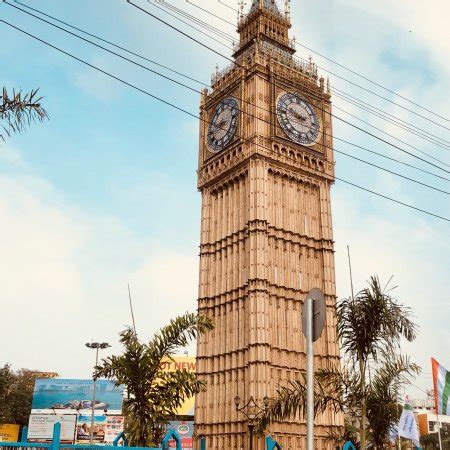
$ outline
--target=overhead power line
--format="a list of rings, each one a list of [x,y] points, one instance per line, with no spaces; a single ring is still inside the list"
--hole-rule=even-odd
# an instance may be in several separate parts
[[[434,111],[423,106],[376,81],[375,81],[353,69],[317,51],[306,45],[296,41],[295,44],[308,50],[322,58],[369,82],[374,85],[381,88],[394,95],[430,113],[450,123],[450,119],[442,116]],[[230,21],[224,19],[220,16],[216,14],[206,10],[200,7],[190,0],[185,0],[190,4],[196,7],[201,9],[215,17],[221,19],[234,27],[236,25]],[[238,13],[241,13],[237,8],[232,7],[222,0],[218,0],[219,3],[228,8]]]
[[[450,149],[448,145],[450,142],[419,127],[415,124],[411,124],[404,120],[353,96],[333,86],[332,93],[339,93],[343,96],[351,98],[343,98],[343,100],[348,102],[352,99],[364,105],[356,104],[356,106],[403,129],[407,128],[409,132],[446,149]],[[192,26],[177,16],[179,15],[188,20],[193,21],[198,25],[206,27],[211,31],[223,36],[224,32],[208,23],[207,23],[188,13],[184,10],[173,5],[165,0],[147,0],[148,3],[174,18],[189,26]],[[235,43],[236,38],[227,33],[228,41]],[[309,63],[305,58],[299,57],[293,57],[303,62]],[[225,44],[221,44],[225,47],[233,51],[236,49]],[[218,18],[222,18],[214,13],[209,13]],[[177,15],[167,12],[166,8],[170,10]],[[200,9],[206,11],[206,9],[196,6]],[[196,4],[188,1],[192,5]],[[321,70],[327,70],[323,68]]]
[[[176,80],[126,57],[118,53],[79,35],[75,33],[36,15],[15,6],[10,5],[29,15],[40,20],[79,39],[118,57],[139,67],[165,79],[196,93],[201,95],[201,91]],[[325,147],[335,151],[335,152],[373,167],[404,179],[431,189],[448,195],[450,193],[444,190],[412,178],[398,173],[389,169],[382,167],[349,154],[332,147],[326,146]],[[239,111],[257,120],[261,120],[273,126],[273,123],[241,110]]]
[[[406,141],[399,138],[394,135],[389,133],[384,130],[357,116],[353,114],[342,108],[334,103],[333,108],[341,111],[353,118],[378,131],[413,149],[422,154],[427,156],[432,159],[450,168],[449,164],[446,163],[421,150],[415,146],[411,144]]]
[[[178,20],[184,24],[198,31],[198,28],[194,27],[189,23],[168,11],[157,4],[148,0],[146,1],[154,7],[157,8],[172,17]],[[163,4],[168,7],[173,11],[179,10],[181,14],[185,15],[184,11],[176,7],[165,1],[159,0],[158,1],[159,4]],[[149,15],[156,18],[167,25],[167,22],[155,15],[135,4],[127,0],[129,3],[145,12]],[[450,168],[450,165],[439,159],[425,152],[418,150],[421,153],[438,162]],[[222,57],[238,66],[240,66],[238,63],[226,56],[222,53],[219,53]],[[210,46],[204,45],[194,38],[191,37],[191,39],[209,49],[211,49]],[[221,44],[225,47],[233,51],[233,48],[225,44]],[[390,123],[394,123],[393,121],[387,118],[382,118]],[[429,141],[429,140],[425,135],[420,137]],[[391,115],[384,111],[383,111],[387,115]],[[213,50],[216,54],[219,52]],[[276,83],[272,82],[270,83],[276,85]],[[303,57],[302,60],[307,62]],[[185,35],[187,33],[181,32]],[[368,111],[371,112],[373,115],[373,111]],[[173,29],[173,26],[169,24]],[[417,129],[422,131],[420,128]],[[406,122],[406,124],[411,125]],[[409,146],[413,148],[415,147]]]
[[[427,131],[402,119],[399,117],[391,114],[369,103],[355,97],[335,87],[331,89],[333,95],[355,106],[397,126],[398,127],[424,139],[447,150],[450,150],[450,141]]]
[[[243,69],[246,68],[234,60],[219,52],[208,45],[191,36],[187,33],[183,31],[159,17],[129,0],[126,1],[128,3],[149,16],[162,23],[184,36],[200,45],[218,55],[229,61],[234,65]],[[382,142],[407,154],[447,173],[450,173],[448,170],[414,154],[376,135],[367,131],[336,115],[331,112],[331,116],[374,138]],[[278,87],[275,82],[270,82],[274,86]],[[442,164],[447,165],[445,162],[439,160]],[[323,111],[323,109],[319,108],[318,109]]]
[[[66,55],[75,60],[116,80],[158,101],[198,120],[208,123],[210,122],[187,110],[179,106],[153,94],[131,83],[76,56],[42,39],[37,36],[26,31],[2,19],[0,21],[10,27]],[[336,177],[336,179],[360,189],[364,190],[373,194],[409,208],[448,222],[450,222],[450,218],[445,217],[422,209],[377,192],[363,187],[343,179]],[[253,145],[275,153],[274,150],[270,149],[248,139],[242,138],[244,140],[248,141]],[[293,158],[286,157],[286,159],[291,159]]]
[[[16,3],[20,4],[37,13],[49,18],[70,28],[78,31],[86,35],[94,38],[98,40],[139,58],[187,79],[195,82],[203,86],[206,86],[212,88],[212,86],[205,82],[199,80],[152,59],[130,50],[109,40],[87,31],[37,9],[28,6],[17,1]],[[404,162],[372,150],[344,139],[324,133],[325,136],[329,136],[335,139],[362,150],[376,155],[422,172],[447,181],[450,181],[449,179],[413,165]],[[80,36],[76,35],[61,27],[56,27],[72,35],[82,39]],[[261,108],[259,106],[249,102],[245,102],[250,105]],[[53,26],[54,24],[44,20],[44,22]],[[86,41],[92,44],[97,45],[90,41]],[[104,47],[98,46],[104,50],[106,50]],[[332,147],[324,146],[327,148],[333,149]],[[263,108],[264,112],[269,110]],[[38,16],[32,15],[34,17],[39,18]],[[23,12],[27,12],[22,10],[19,8]],[[259,120],[263,119],[257,118]]]

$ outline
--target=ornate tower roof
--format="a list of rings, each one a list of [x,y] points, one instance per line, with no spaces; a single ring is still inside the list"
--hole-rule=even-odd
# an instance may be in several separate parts
[[[272,46],[286,54],[287,56],[295,53],[293,42],[289,38],[289,30],[291,26],[288,9],[283,14],[279,9],[275,0],[253,0],[252,4],[248,13],[240,18],[237,30],[240,36],[240,41],[234,56],[237,57],[247,49],[253,46],[262,44]],[[286,2],[287,6],[290,3]]]
[[[275,0],[253,0],[253,2],[250,11],[256,10],[256,9],[260,8],[264,8],[269,10],[273,12],[280,13]]]

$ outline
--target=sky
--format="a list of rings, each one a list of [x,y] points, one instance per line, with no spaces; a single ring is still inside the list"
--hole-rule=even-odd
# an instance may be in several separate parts
[[[198,120],[173,109],[0,23],[0,85],[29,91],[38,87],[50,119],[0,143],[0,302],[2,338],[0,365],[56,372],[65,377],[90,377],[94,355],[84,344],[92,340],[107,341],[113,346],[102,355],[119,352],[118,331],[131,324],[126,284],[130,284],[138,333],[145,340],[174,316],[197,307],[200,195],[196,189]],[[431,386],[431,355],[450,369],[449,223],[393,203],[338,181],[332,191],[338,298],[350,295],[347,249],[350,245],[355,289],[362,289],[372,274],[387,282],[392,275],[396,298],[411,308],[421,331],[415,343],[401,346],[424,369],[406,393],[421,398]],[[298,42],[448,119],[450,86],[450,39],[447,23],[450,5],[446,0],[409,0],[407,7],[397,0],[366,2],[354,0],[292,1],[292,31]],[[225,67],[229,62],[184,37],[121,0],[28,1],[29,5],[207,83],[216,66]],[[94,65],[196,114],[200,95],[173,84],[1,3],[1,18]],[[322,75],[330,77],[331,86],[367,102],[442,139],[450,140],[449,122],[312,53]],[[448,196],[336,154],[336,176],[439,215],[450,217]],[[421,155],[426,160],[450,170],[449,150],[413,135],[334,96],[333,104],[406,142],[399,146],[419,155],[409,144],[437,159]],[[445,173],[335,119],[334,135],[448,178]],[[448,182],[388,161],[336,140],[335,148],[448,191]],[[232,51],[171,18],[144,0],[135,2],[228,56]],[[182,0],[169,2],[234,35],[235,28]],[[232,23],[236,13],[216,0],[191,0]],[[336,115],[368,129],[366,125],[335,108]],[[375,92],[399,105],[383,100],[353,84]],[[298,56],[308,58],[311,52],[299,46]],[[235,7],[235,0],[223,1]]]

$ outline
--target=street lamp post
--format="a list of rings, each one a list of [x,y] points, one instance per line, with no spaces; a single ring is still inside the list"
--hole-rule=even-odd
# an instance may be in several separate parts
[[[91,411],[91,415],[90,438],[90,445],[93,445],[94,421],[95,410],[96,394],[96,380],[93,376],[93,395]],[[96,350],[95,367],[98,365],[98,360],[99,350],[107,348],[111,346],[107,343],[99,343],[96,342],[92,343],[85,343],[86,347]]]
[[[249,436],[249,450],[253,450],[253,444],[255,424],[257,420],[266,410],[269,404],[270,399],[266,395],[263,399],[263,406],[258,405],[258,403],[254,399],[252,395],[247,403],[240,407],[241,399],[238,395],[234,399],[236,411],[242,413],[246,418],[248,422]]]

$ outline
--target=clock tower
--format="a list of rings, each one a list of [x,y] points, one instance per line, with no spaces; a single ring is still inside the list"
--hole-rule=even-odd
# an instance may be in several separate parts
[[[236,62],[212,76],[212,90],[203,92],[201,103],[198,185],[202,198],[199,295],[198,310],[212,318],[216,326],[214,331],[199,337],[197,347],[197,372],[207,383],[206,389],[196,397],[195,420],[196,434],[206,436],[207,449],[249,449],[249,429],[246,417],[235,410],[235,396],[245,404],[252,398],[262,407],[264,396],[272,397],[279,387],[301,378],[306,368],[306,349],[301,327],[301,312],[306,293],[315,286],[324,292],[327,304],[327,324],[321,337],[315,344],[315,369],[339,365],[339,353],[335,322],[335,278],[330,189],[334,181],[334,170],[330,92],[311,61],[305,63],[295,58],[295,43],[289,38],[290,21],[288,7],[282,12],[274,0],[254,0],[248,13],[241,15],[238,26],[240,39],[233,56]],[[303,417],[271,424],[267,430],[286,449],[303,449],[306,445],[306,425]],[[335,448],[329,437],[332,432],[339,432],[343,424],[343,417],[329,410],[316,418],[316,449],[331,450]],[[256,436],[254,448],[264,449],[263,439]]]

